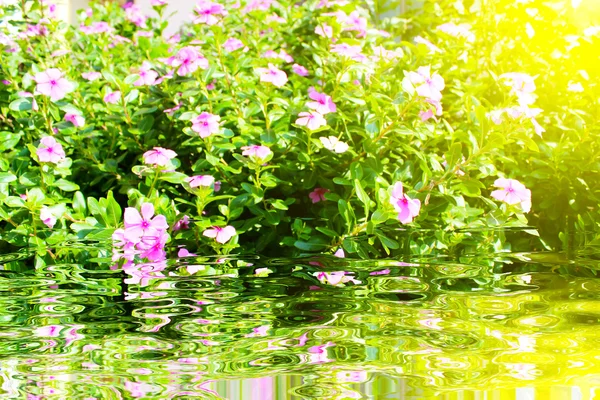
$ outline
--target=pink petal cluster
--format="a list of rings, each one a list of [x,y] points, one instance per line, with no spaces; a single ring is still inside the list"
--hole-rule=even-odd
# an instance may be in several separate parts
[[[135,86],[149,86],[157,84],[158,73],[150,68],[153,68],[148,61],[144,61],[138,72],[139,78],[132,84]]]
[[[361,17],[357,11],[353,11],[344,19],[342,23],[344,26],[343,31],[358,31],[357,37],[363,37],[366,35],[367,23],[367,18]]]
[[[57,218],[53,215],[48,207],[44,206],[43,206],[40,211],[40,218],[43,223],[49,228],[53,228],[57,221]]]
[[[108,104],[114,104],[118,103],[121,99],[121,92],[119,91],[116,91],[108,93],[103,97],[103,101]]]
[[[510,87],[513,94],[517,96],[520,105],[531,105],[535,100],[533,94],[536,90],[535,79],[529,75],[524,73],[507,73],[500,75],[500,78],[505,80],[506,85]]]
[[[499,178],[494,182],[494,186],[501,189],[492,192],[491,196],[497,200],[504,202],[510,205],[514,205],[519,204],[523,212],[528,213],[531,208],[531,191],[524,186],[523,184],[516,180],[512,179]]]
[[[269,63],[267,68],[257,68],[257,70],[260,75],[260,82],[268,82],[272,83],[275,87],[281,87],[285,85],[288,81],[287,74],[283,71],[274,66],[273,64]]]
[[[534,127],[534,132],[540,136],[546,131],[537,121],[535,117],[539,115],[543,110],[539,108],[530,108],[527,106],[514,106],[501,109],[494,110],[488,113],[488,115],[493,122],[497,125],[501,124],[504,120],[503,115],[505,114],[514,119],[522,118],[526,118],[530,119]]]
[[[336,286],[349,282],[352,282],[357,285],[361,283],[361,281],[354,278],[351,272],[341,271],[334,271],[329,273],[325,272],[314,272],[313,274],[321,283]]]
[[[210,26],[215,24],[219,22],[219,20],[216,16],[218,15],[223,16],[227,15],[227,11],[225,9],[223,5],[206,0],[199,0],[194,11],[195,14],[193,20],[194,24],[206,24]]]
[[[321,23],[323,24],[320,24],[316,27],[314,32],[318,35],[321,36],[328,38],[332,38],[333,36],[333,28],[325,23]]]
[[[165,166],[169,164],[170,160],[176,157],[177,155],[173,150],[166,149],[159,147],[154,147],[153,149],[148,151],[143,154],[143,162],[148,165],[157,166]]]
[[[136,208],[130,207],[126,208],[124,212],[124,229],[117,229],[113,234],[113,245],[115,249],[113,258],[115,261],[122,258],[127,260],[130,267],[136,256],[153,262],[165,260],[166,254],[164,248],[169,236],[166,232],[169,227],[164,215],[154,215],[155,212],[154,207],[151,203],[143,203],[141,207],[141,215]]]
[[[92,34],[111,33],[114,31],[114,28],[110,26],[107,22],[100,21],[98,22],[94,22],[88,26],[82,24],[79,28],[84,34],[88,35]]]
[[[336,44],[331,46],[331,52],[343,56],[348,57],[355,61],[359,62],[363,62],[368,59],[363,53],[362,55],[362,50],[361,46],[357,45],[349,45],[345,43],[340,44]]]
[[[253,11],[255,10],[268,11],[273,3],[274,3],[274,0],[249,0],[244,10],[244,12],[248,13]]]
[[[148,18],[142,11],[141,7],[139,5],[132,3],[127,3],[125,11],[126,19],[128,20],[137,26],[141,28],[146,28],[146,21]]]
[[[93,71],[94,72],[86,72],[81,74],[83,78],[89,81],[94,81],[100,78],[102,75],[101,73]]]
[[[309,73],[307,69],[303,66],[295,63],[295,64],[292,65],[292,71],[296,74],[304,77],[309,75]]]
[[[185,76],[194,72],[199,68],[204,69],[208,68],[208,60],[193,46],[187,46],[180,49],[176,55],[165,60],[166,64],[176,68],[178,76]]]
[[[330,96],[323,93],[319,93],[311,87],[309,90],[309,98],[314,101],[306,103],[308,107],[323,115],[330,113],[336,112],[337,108],[335,104]]]
[[[441,90],[443,90],[445,86],[444,79],[437,73],[431,74],[431,70],[430,66],[418,67],[417,72],[409,72],[408,77],[410,81],[416,88],[416,92],[420,96],[435,102],[439,102],[442,97]]]
[[[57,142],[52,136],[47,136],[40,139],[40,144],[36,150],[36,154],[40,162],[48,162],[56,164],[65,159],[65,153],[63,149],[61,144]]]
[[[398,182],[393,185],[390,202],[398,213],[398,219],[403,224],[411,223],[415,217],[419,215],[421,204],[419,199],[412,199],[403,193],[403,187],[402,183]]]
[[[75,127],[83,127],[85,123],[85,118],[82,116],[77,114],[71,113],[66,113],[64,117],[65,121],[71,122]]]
[[[74,85],[65,78],[60,70],[55,68],[51,68],[47,70],[36,74],[34,79],[37,83],[36,90],[39,93],[50,97],[52,101],[57,101],[63,99],[66,95],[68,93],[74,90]]]
[[[214,238],[218,243],[223,244],[227,242],[234,236],[237,234],[236,229],[232,226],[228,226],[222,227],[214,226],[211,228],[207,229],[202,233],[204,237]]]
[[[207,112],[203,112],[192,119],[192,130],[198,133],[201,138],[205,138],[217,133],[220,131],[220,127],[219,122],[221,117]]]
[[[296,125],[302,126],[306,126],[310,130],[315,130],[327,125],[327,121],[324,119],[323,115],[316,111],[311,111],[307,112],[300,112],[299,117],[295,122]]]
[[[329,190],[327,189],[318,187],[313,190],[313,191],[309,193],[309,197],[311,200],[313,204],[322,201],[326,201],[325,194],[329,192]]]
[[[244,47],[244,45],[242,41],[238,39],[234,38],[228,38],[223,45],[223,48],[228,52],[232,52],[239,49]]]
[[[256,159],[262,161],[272,154],[272,151],[267,147],[263,145],[251,145],[249,146],[245,146],[241,148],[243,150],[242,155]]]
[[[196,188],[201,186],[204,187],[210,187],[214,185],[215,181],[214,177],[209,175],[198,175],[196,176],[187,177],[184,181],[188,182],[190,187],[192,188]]]

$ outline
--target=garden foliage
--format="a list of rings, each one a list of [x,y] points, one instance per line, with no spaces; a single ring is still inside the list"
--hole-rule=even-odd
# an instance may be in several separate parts
[[[100,3],[80,14],[80,26],[72,27],[53,18],[53,5],[31,1],[2,6],[0,110],[0,233],[5,251],[32,245],[42,254],[63,241],[113,239],[126,259],[162,260],[175,242],[199,254],[258,253],[275,255],[322,252],[372,257],[394,252],[427,254],[435,252],[505,250],[515,246],[499,228],[531,227],[527,241],[552,250],[563,247],[572,232],[594,232],[599,226],[600,112],[600,27],[566,1],[429,0],[399,16],[374,2],[325,0],[298,2],[266,0],[199,2],[189,24],[173,37],[162,34],[167,25],[164,1],[154,0],[156,16],[144,16],[137,6]]]

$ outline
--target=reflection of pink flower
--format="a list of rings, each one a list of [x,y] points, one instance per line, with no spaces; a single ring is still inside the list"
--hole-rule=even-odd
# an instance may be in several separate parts
[[[223,244],[227,242],[234,236],[237,234],[236,229],[232,226],[221,227],[213,226],[212,228],[208,229],[203,232],[203,236],[215,239],[218,243]]]
[[[50,97],[52,101],[57,101],[63,99],[66,95],[68,93],[74,90],[74,85],[62,76],[64,75],[59,69],[51,68],[35,75],[36,87],[36,91],[39,93]]]
[[[402,183],[398,182],[393,185],[390,201],[398,213],[398,217],[399,221],[403,224],[411,223],[414,217],[415,217],[419,214],[421,205],[420,200],[416,199],[412,199],[403,193],[403,187]]]
[[[323,196],[330,191],[329,190],[324,188],[315,188],[310,194],[309,192],[309,197],[311,200],[313,204],[321,201],[325,201],[327,199]]]
[[[341,258],[345,258],[345,254],[343,249],[341,248],[339,248],[334,254],[335,257]]]
[[[50,162],[55,164],[59,162],[65,158],[65,153],[60,143],[57,143],[53,136],[45,136],[40,141],[40,146],[37,148],[36,153],[40,162]]]
[[[175,152],[171,150],[158,147],[154,147],[153,149],[148,151],[143,154],[143,159],[145,164],[156,166],[164,166],[168,165],[169,161],[177,156]]]
[[[353,282],[355,284],[360,284],[361,282],[360,280],[356,280],[349,272],[341,271],[334,271],[329,273],[325,272],[316,272],[312,274],[322,283],[330,285],[335,286],[349,282]]]
[[[304,77],[309,75],[309,73],[307,69],[303,66],[298,64],[293,64],[292,67],[292,71],[296,74]]]
[[[288,81],[287,74],[283,71],[274,66],[273,64],[269,63],[267,68],[257,68],[257,70],[260,74],[260,82],[268,82],[272,83],[275,87],[281,87],[285,85]]]
[[[512,179],[498,178],[493,185],[502,189],[492,191],[491,196],[497,200],[504,202],[510,205],[520,204],[523,212],[529,212],[531,208],[531,191],[524,186],[523,184],[516,180]]]
[[[331,342],[327,342],[326,344],[322,345],[312,346],[307,350],[309,354],[310,363],[322,363],[334,361],[327,357],[327,348],[335,346],[335,343]]]

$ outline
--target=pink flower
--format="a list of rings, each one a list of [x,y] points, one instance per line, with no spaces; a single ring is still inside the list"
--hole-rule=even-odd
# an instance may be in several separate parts
[[[263,145],[252,145],[248,146],[245,146],[241,148],[243,150],[242,155],[250,157],[255,158],[262,161],[272,154],[272,151],[267,147]]]
[[[345,253],[343,249],[341,248],[339,248],[334,254],[335,257],[341,258],[345,258]]]
[[[164,248],[169,237],[163,230],[156,230],[155,234],[146,234],[142,236],[140,241],[138,245],[139,250],[142,250],[140,256],[152,262],[164,260],[166,257],[166,253]],[[156,220],[159,216],[153,218]]]
[[[213,177],[209,175],[198,175],[196,176],[187,177],[184,181],[188,182],[191,188],[195,188],[201,186],[205,187],[209,187],[213,185],[215,181],[214,177]]]
[[[281,49],[280,50],[278,56],[279,58],[288,63],[290,63],[294,61],[293,57],[286,52],[285,50]]]
[[[74,85],[62,76],[64,75],[59,69],[51,68],[43,72],[36,74],[34,79],[37,83],[36,90],[39,93],[50,97],[52,101],[57,101],[63,99],[66,95],[68,93],[74,90]]]
[[[345,43],[340,44],[331,45],[331,52],[339,55],[348,57],[355,61],[360,62],[367,60],[366,56],[362,54],[362,50],[361,46],[357,45],[349,45]]]
[[[164,215],[156,215],[153,219],[154,213],[154,206],[150,203],[143,203],[141,207],[141,214],[134,207],[127,207],[124,212],[124,219],[125,229],[124,238],[133,242],[138,242],[143,236],[157,237],[159,233],[168,230],[168,225]]]
[[[210,229],[208,229],[203,232],[203,236],[215,239],[218,243],[223,244],[227,242],[234,236],[237,234],[236,229],[232,226],[220,227],[214,226]]]
[[[310,194],[309,192],[309,197],[311,200],[313,204],[322,201],[326,201],[325,194],[329,192],[329,190],[324,188],[315,188]]]
[[[151,65],[148,61],[144,61],[138,73],[138,75],[141,77],[132,84],[135,86],[143,86],[145,85],[150,86],[155,84],[158,77],[158,73],[151,69]]]
[[[430,53],[442,53],[442,50],[428,40],[422,37],[418,36],[413,40],[418,44],[422,44],[426,46],[430,51]]]
[[[45,225],[49,228],[53,228],[57,221],[56,217],[52,214],[49,208],[45,206],[43,206],[40,211],[40,218]]]
[[[108,23],[103,21],[98,21],[100,22],[93,22],[90,26],[86,26],[82,24],[79,28],[83,33],[88,35],[93,34],[110,33],[114,30]]]
[[[390,201],[393,206],[398,213],[398,219],[403,224],[411,223],[415,217],[419,214],[421,205],[420,200],[416,199],[411,199],[403,193],[403,187],[402,183],[398,182],[393,185]]]
[[[110,104],[116,104],[121,98],[121,92],[119,91],[113,91],[115,92],[108,93],[105,95],[103,99],[105,103]]]
[[[315,28],[315,33],[320,36],[322,36],[328,38],[332,38],[333,36],[333,28],[330,26],[324,23],[322,23]]]
[[[267,22],[271,22],[284,23],[286,22],[286,19],[274,13],[266,17]]]
[[[169,161],[177,156],[175,152],[171,150],[158,147],[154,147],[153,150],[148,151],[143,154],[143,160],[145,164],[157,166],[164,166],[168,165]]]
[[[154,7],[157,7],[162,6],[167,4],[167,0],[151,0],[150,4]]]
[[[358,31],[359,33],[356,37],[362,37],[366,35],[367,22],[366,18],[360,17],[357,11],[354,11],[345,19],[344,24],[345,26],[343,30],[346,31]]]
[[[36,153],[40,162],[48,162],[57,164],[58,163],[65,158],[65,153],[60,143],[57,143],[53,136],[45,136],[40,141],[40,146],[37,148]]]
[[[244,10],[247,13],[256,10],[268,11],[272,4],[274,0],[249,0]]]
[[[311,111],[309,112],[299,112],[299,118],[294,123],[300,126],[306,126],[310,130],[315,130],[328,124],[321,114],[315,111]]]
[[[330,136],[328,137],[321,137],[319,138],[324,147],[329,150],[339,154],[346,152],[349,148],[348,144],[339,140],[336,136]]]
[[[267,68],[257,68],[257,71],[261,74],[260,79],[261,82],[269,82],[277,87],[281,87],[285,85],[288,81],[287,74],[283,71],[275,67],[273,64],[269,63]]]
[[[417,93],[420,96],[433,101],[440,101],[442,97],[441,90],[443,90],[445,86],[444,79],[439,74],[435,73],[432,75],[430,71],[430,66],[426,66],[424,67],[419,67],[417,72],[409,72],[408,77],[413,85],[415,85]]]
[[[102,75],[101,73],[97,72],[86,72],[81,74],[83,78],[89,81],[93,81],[99,79]]]
[[[521,106],[527,106],[533,104],[535,101],[534,93],[536,89],[534,78],[527,74],[523,73],[507,73],[500,75],[500,78],[506,80],[506,84],[511,87],[511,93],[515,94]]]
[[[298,64],[293,64],[292,67],[292,71],[298,75],[304,77],[309,75],[309,73],[307,69],[303,66]]]
[[[315,101],[307,103],[307,107],[312,109],[323,115],[332,112],[336,112],[336,106],[331,97],[323,93],[318,92],[312,88],[309,91],[309,98]]]
[[[510,205],[520,204],[523,212],[528,213],[531,208],[531,191],[524,186],[523,184],[516,180],[512,179],[499,178],[494,182],[494,186],[502,189],[491,192],[491,196],[497,200],[504,202]]]
[[[220,131],[219,120],[220,122],[220,116],[216,115],[207,112],[203,112],[192,119],[192,130],[198,133],[201,138],[205,138],[217,133]]]
[[[194,11],[196,15],[193,21],[196,24],[206,24],[210,26],[215,24],[220,20],[214,15],[221,15],[223,16],[227,14],[225,10],[223,5],[206,0],[200,0],[197,5]]]
[[[173,115],[175,111],[179,110],[183,104],[184,103],[178,103],[177,105],[169,109],[165,109],[163,112],[168,114],[172,116]]]
[[[175,56],[167,59],[167,64],[177,68],[177,74],[180,76],[188,75],[194,72],[199,68],[204,69],[208,68],[209,62],[194,46],[186,46],[179,50]]]
[[[232,38],[228,38],[223,45],[224,49],[229,52],[232,52],[239,49],[244,47],[244,46],[243,42],[238,39]]]
[[[184,215],[181,219],[174,224],[172,230],[175,231],[176,231],[189,228],[189,217],[186,215]]]
[[[71,122],[75,127],[80,127],[84,126],[85,122],[85,118],[83,116],[76,114],[70,113],[66,113],[64,117],[65,121]]]
[[[137,26],[142,28],[146,28],[146,21],[148,17],[144,15],[141,8],[135,4],[131,3],[126,9],[125,13],[128,20]]]

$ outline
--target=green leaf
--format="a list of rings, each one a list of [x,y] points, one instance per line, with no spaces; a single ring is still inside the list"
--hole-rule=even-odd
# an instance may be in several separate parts
[[[116,228],[120,226],[122,217],[122,211],[120,206],[114,198],[112,191],[108,191],[107,195],[106,220],[107,226]]]
[[[72,204],[74,211],[82,216],[86,216],[87,212],[87,208],[85,200],[85,198],[82,192],[78,191],[74,193],[73,200]]]
[[[9,172],[0,172],[0,183],[9,183],[17,180],[17,177],[13,174]]]
[[[69,192],[79,190],[79,186],[76,184],[67,180],[63,179],[59,179],[51,186],[57,187],[62,190],[65,191]]]
[[[356,178],[354,181],[354,186],[357,196],[359,199],[363,204],[365,208],[365,215],[368,215],[369,211],[370,203],[370,199],[368,195],[364,190],[361,185],[360,181]]]
[[[13,101],[9,104],[9,108],[14,111],[27,111],[32,109],[32,102],[30,98],[20,98]]]

